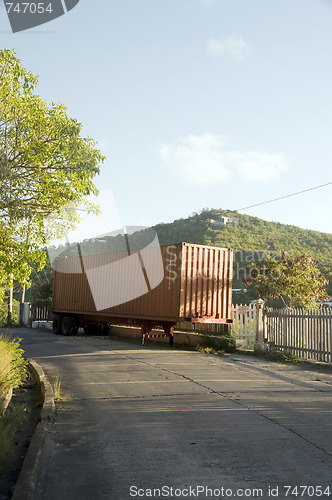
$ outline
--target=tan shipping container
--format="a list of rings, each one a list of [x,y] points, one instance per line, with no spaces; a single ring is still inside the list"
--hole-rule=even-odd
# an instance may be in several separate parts
[[[75,317],[82,327],[87,321],[110,323],[131,322],[144,325],[147,331],[153,326],[172,326],[178,322],[188,321],[192,322],[231,323],[233,250],[193,244],[181,243],[182,244],[149,247],[129,253],[124,251],[59,260],[55,262],[55,274],[53,296],[53,312],[60,316]]]

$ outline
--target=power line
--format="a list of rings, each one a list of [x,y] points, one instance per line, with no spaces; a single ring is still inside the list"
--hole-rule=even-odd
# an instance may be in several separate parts
[[[287,198],[291,197],[304,193],[321,188],[332,184],[332,182],[330,182],[325,184],[314,187],[301,191],[270,200],[256,204],[238,209],[237,210],[237,211],[241,211],[247,209],[259,206],[281,200]]]

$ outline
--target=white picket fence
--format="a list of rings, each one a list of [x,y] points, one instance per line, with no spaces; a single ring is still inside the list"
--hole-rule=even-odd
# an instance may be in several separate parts
[[[289,351],[301,358],[321,362],[332,363],[332,309],[327,309],[305,310],[300,308],[292,309],[275,310],[267,307],[264,311],[264,334],[265,340],[272,347],[281,351]]]
[[[232,311],[233,323],[231,327],[232,336],[236,339],[238,346],[245,349],[253,350],[255,341],[255,333],[256,313],[257,309],[255,304],[251,304],[249,305],[232,305]]]

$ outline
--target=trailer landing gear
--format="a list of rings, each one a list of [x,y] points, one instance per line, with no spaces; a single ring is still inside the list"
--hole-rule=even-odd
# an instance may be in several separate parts
[[[152,329],[156,327],[157,323],[153,321],[147,320],[143,320],[141,327],[141,345],[144,346],[145,340],[147,338],[152,338],[169,337],[169,344],[173,348],[174,328],[175,323],[170,323],[168,322],[161,325],[163,327],[164,333],[155,333],[151,334]]]

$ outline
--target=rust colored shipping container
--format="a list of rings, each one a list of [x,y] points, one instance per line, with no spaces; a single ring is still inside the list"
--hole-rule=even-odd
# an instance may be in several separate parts
[[[131,323],[141,325],[143,339],[157,325],[162,326],[172,340],[172,328],[178,322],[187,321],[197,323],[231,323],[233,251],[229,249],[182,243],[177,245],[157,246],[148,246],[140,250],[112,252],[104,254],[65,259],[56,261],[53,296],[54,332],[67,334],[76,332],[79,325],[87,330],[98,325],[105,330],[110,323]]]

